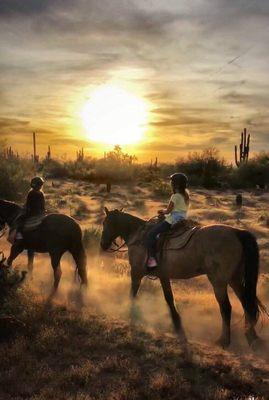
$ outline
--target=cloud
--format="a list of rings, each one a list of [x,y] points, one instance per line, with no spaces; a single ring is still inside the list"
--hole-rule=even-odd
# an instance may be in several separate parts
[[[268,56],[267,47],[269,36],[268,20],[269,12],[269,2],[264,0],[224,0],[191,2],[172,0],[165,2],[161,0],[148,1],[140,0],[46,0],[42,1],[28,0],[1,0],[0,5],[0,99],[1,133],[24,132],[32,128],[42,132],[42,138],[55,140],[70,139],[71,126],[75,118],[75,103],[83,102],[95,86],[113,80],[133,89],[147,100],[152,107],[149,131],[159,150],[164,152],[173,150],[167,148],[167,137],[171,137],[175,147],[184,150],[184,144],[177,141],[192,139],[192,145],[206,146],[220,143],[226,150],[230,144],[232,134],[234,138],[246,124],[256,129],[257,143],[265,142],[268,120],[266,116],[269,103]],[[19,121],[29,121],[25,125]]]
[[[247,94],[234,91],[231,91],[221,96],[221,99],[226,102],[231,104],[240,105],[244,105],[250,107],[258,107],[263,106],[261,107],[268,108],[269,106],[269,97],[267,93],[253,93]]]

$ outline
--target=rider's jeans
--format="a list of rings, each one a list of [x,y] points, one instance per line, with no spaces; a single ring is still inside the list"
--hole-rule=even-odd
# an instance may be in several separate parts
[[[167,221],[162,221],[153,226],[153,227],[148,233],[145,242],[147,249],[148,247],[149,256],[151,257],[155,257],[156,253],[156,246],[157,236],[162,233],[169,231],[171,227],[171,223],[170,225]]]

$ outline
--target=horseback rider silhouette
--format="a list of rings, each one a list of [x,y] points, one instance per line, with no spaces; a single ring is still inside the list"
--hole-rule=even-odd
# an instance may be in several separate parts
[[[23,251],[24,247],[23,232],[25,223],[27,219],[34,217],[42,217],[45,213],[45,197],[42,189],[44,182],[43,178],[37,176],[32,179],[30,184],[31,188],[27,196],[26,202],[24,208],[24,212],[14,221],[14,225],[11,229],[9,237],[9,241],[11,242],[14,249]]]

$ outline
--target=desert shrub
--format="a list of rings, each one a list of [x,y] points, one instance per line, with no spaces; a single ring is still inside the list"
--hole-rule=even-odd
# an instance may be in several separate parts
[[[44,174],[46,178],[61,178],[68,177],[68,168],[66,164],[61,162],[57,160],[51,159],[52,160],[48,160],[44,161],[43,168],[44,166]]]
[[[84,217],[84,216],[89,214],[89,210],[87,206],[83,201],[79,201],[79,203],[76,207],[74,211],[73,216],[76,218],[80,218]]]
[[[220,157],[217,149],[213,148],[209,148],[199,152],[193,152],[188,154],[187,158],[179,159],[176,163],[176,170],[185,173],[189,178],[191,185],[196,186],[196,185],[203,186],[208,189],[218,187],[223,183],[223,179],[225,175],[227,175],[229,168],[225,163],[224,159]]]
[[[163,197],[167,198],[172,195],[170,194],[172,193],[171,186],[168,182],[161,180],[157,180],[152,183],[152,189],[154,194],[159,197]]]
[[[77,180],[84,180],[92,182],[106,183],[108,181],[115,182],[122,181],[126,181],[133,178],[135,176],[135,172],[138,167],[133,163],[136,161],[136,157],[123,152],[120,146],[115,146],[113,151],[107,153],[104,158],[97,160],[89,157],[82,160],[71,161],[47,160],[43,161],[43,171],[46,176],[52,178],[69,178]]]
[[[143,199],[136,199],[133,203],[133,208],[143,210],[146,208],[145,200]]]
[[[92,227],[85,229],[83,233],[83,242],[86,249],[91,251],[98,252],[100,247],[101,233],[101,232],[100,228],[92,226]]]
[[[1,154],[1,146],[0,149],[0,197],[9,200],[19,200],[23,198],[26,194],[29,187],[29,181],[30,177],[34,174],[33,166],[30,160],[21,159],[16,157],[7,159]]]
[[[143,183],[148,182],[146,183],[150,183],[160,179],[160,177],[161,177],[159,168],[157,169],[150,168],[150,166],[148,165],[136,165],[135,174],[134,174],[138,182]]]
[[[93,179],[91,180],[108,181],[114,182],[123,181],[127,181],[134,178],[136,170],[137,169],[135,165],[136,157],[123,152],[120,146],[115,146],[113,151],[107,153],[103,159],[97,160],[94,171],[91,177]]]
[[[232,187],[237,188],[242,188],[244,187],[249,188],[253,188],[257,186],[264,188],[269,182],[269,153],[261,152],[251,159],[246,163],[239,166],[239,168],[235,168],[230,178],[230,183]]]

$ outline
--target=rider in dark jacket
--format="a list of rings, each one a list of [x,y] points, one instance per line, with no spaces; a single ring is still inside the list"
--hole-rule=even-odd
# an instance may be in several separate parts
[[[17,220],[13,229],[11,229],[9,242],[13,243],[11,251],[20,253],[24,249],[23,232],[25,222],[28,218],[37,216],[45,213],[45,199],[43,191],[41,190],[44,183],[43,178],[39,177],[34,177],[31,181],[31,189],[28,193],[26,203],[24,208],[24,212]]]
[[[45,199],[43,191],[41,190],[44,183],[44,180],[40,177],[36,177],[32,179],[31,184],[31,189],[28,194],[25,207],[26,211],[26,218],[29,217],[41,215],[45,213]]]

